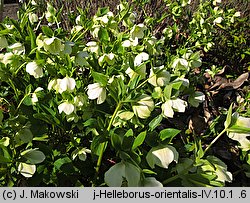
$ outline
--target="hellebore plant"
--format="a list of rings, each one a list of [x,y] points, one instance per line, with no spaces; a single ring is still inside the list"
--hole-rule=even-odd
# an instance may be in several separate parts
[[[200,24],[205,24],[196,13],[190,24],[190,37],[188,42],[174,48],[168,40],[179,32],[176,24],[167,28],[161,37],[157,38],[151,28],[150,21],[148,17],[141,23],[127,1],[121,1],[116,15],[107,8],[100,8],[92,19],[81,9],[78,16],[72,15],[72,30],[66,31],[61,27],[60,16],[62,9],[58,10],[48,3],[45,13],[41,16],[37,16],[36,11],[39,5],[33,0],[23,5],[19,21],[6,19],[1,25],[0,30],[0,160],[1,173],[0,185],[17,185],[22,179],[35,185],[52,185],[59,186],[63,183],[76,186],[157,186],[161,187],[180,178],[175,184],[185,186],[225,186],[226,182],[232,181],[232,176],[224,162],[214,156],[206,155],[217,140],[226,132],[230,138],[238,141],[241,149],[247,153],[249,146],[247,139],[249,131],[248,119],[232,113],[232,106],[228,111],[224,130],[207,146],[205,136],[192,139],[187,138],[184,131],[174,124],[174,119],[185,114],[187,109],[200,107],[205,100],[205,93],[195,87],[193,71],[202,66],[201,50],[208,50],[208,43],[196,29],[202,29]],[[239,13],[230,13],[230,19],[216,13],[208,19],[211,30],[220,23],[230,23],[233,16],[236,21]],[[183,11],[188,4],[179,5],[179,1],[169,7],[171,12]],[[214,7],[211,1],[208,7],[212,13]],[[173,13],[173,19],[177,22],[178,13]],[[207,10],[201,11],[206,16]],[[214,5],[220,1],[213,1]],[[178,9],[171,8],[178,5]]]

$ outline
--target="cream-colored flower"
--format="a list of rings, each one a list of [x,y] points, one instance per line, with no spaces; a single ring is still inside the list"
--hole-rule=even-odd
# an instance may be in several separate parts
[[[75,107],[74,106],[74,105],[70,103],[68,101],[61,103],[58,107],[59,113],[61,114],[63,112],[67,115],[69,115],[74,112]]]
[[[74,90],[76,85],[75,79],[74,78],[66,77],[58,81],[59,83],[59,90],[58,88],[59,93],[61,93],[65,91],[69,91],[70,92]]]
[[[36,78],[39,78],[43,76],[43,69],[35,62],[29,62],[26,66],[26,72],[28,72],[28,73]]]
[[[167,101],[163,103],[161,107],[163,116],[166,117],[168,117],[173,118],[174,112],[172,108],[172,102],[171,100],[167,100]]]
[[[165,67],[163,66],[159,66],[161,67],[156,67],[150,70],[150,73],[148,81],[149,83],[156,87],[157,86],[164,86],[169,83],[170,79],[171,76],[169,72],[165,70],[161,70]]]
[[[30,24],[35,24],[33,23],[38,22],[38,16],[34,13],[29,13],[28,15],[29,21],[32,23]]]
[[[22,54],[25,50],[25,48],[21,43],[17,42],[18,43],[15,43],[9,46],[8,48],[12,50],[13,53],[18,55]]]
[[[182,58],[178,58],[174,60],[172,66],[172,68],[177,69],[187,69],[188,67],[188,61],[186,59]]]
[[[122,46],[127,48],[128,47],[134,46],[132,47],[134,47],[138,45],[138,38],[133,39],[131,38],[122,42]]]
[[[14,54],[10,52],[8,52],[4,54],[1,59],[1,62],[6,65],[11,63],[12,62],[12,58]]]
[[[100,51],[100,49],[97,43],[98,42],[92,41],[89,42],[85,45],[87,46],[89,51],[93,53],[96,53],[98,55]]]
[[[37,93],[44,90],[42,87],[39,87],[35,89],[34,93],[32,93],[32,95],[31,100],[34,105],[37,101],[38,103],[38,98]]]
[[[152,110],[153,112],[154,107],[154,103],[151,97],[145,94],[144,94],[139,97],[137,102],[136,103],[132,105],[132,108],[136,116],[138,116],[140,118],[144,119],[150,116],[151,112]]]
[[[218,17],[212,22],[215,24],[220,24],[223,20],[223,18],[222,17]]]
[[[147,53],[143,52],[139,54],[135,57],[134,62],[134,66],[138,66],[142,64],[143,62],[148,60],[149,59],[149,55]]]
[[[104,62],[105,62],[110,65],[113,65],[115,61],[115,54],[111,53],[107,54],[105,52],[105,54],[101,56],[98,60],[100,66],[101,65],[102,66]]]
[[[185,109],[187,105],[187,102],[178,98],[177,99],[169,100],[168,100],[163,103],[161,109],[162,107],[162,113],[164,117],[168,117],[173,118],[174,112],[174,111],[179,112],[185,112]]]
[[[143,24],[137,24],[139,25],[134,25],[130,33],[132,39],[134,40],[135,38],[142,39],[144,36],[144,31],[147,29],[145,25]]]
[[[60,39],[56,37],[51,37],[53,38],[45,38],[43,41],[43,45],[44,49],[52,54],[58,54],[62,51],[63,51],[65,46],[64,45]]]
[[[93,83],[88,85],[88,89],[87,94],[88,94],[88,98],[92,100],[97,99],[97,104],[100,104],[104,102],[106,98],[106,91],[105,87],[102,87],[100,83]]]

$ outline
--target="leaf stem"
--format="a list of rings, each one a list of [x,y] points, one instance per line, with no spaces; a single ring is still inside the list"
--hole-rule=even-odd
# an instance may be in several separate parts
[[[226,132],[227,128],[225,128],[212,142],[208,145],[204,151],[204,154],[208,151],[215,142]]]
[[[96,167],[95,180],[97,179],[99,172],[102,160],[106,145],[107,145],[108,141],[101,143],[101,147],[100,152],[97,163]],[[112,124],[116,116],[122,105],[122,104],[121,100],[117,105],[115,110],[112,116],[108,126],[107,129],[108,133],[111,130]]]

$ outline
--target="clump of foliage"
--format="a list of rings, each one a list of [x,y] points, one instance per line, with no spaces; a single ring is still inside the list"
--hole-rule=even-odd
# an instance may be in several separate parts
[[[200,2],[190,19],[182,19],[182,14],[186,12],[191,5],[191,1],[165,1],[169,15],[163,16],[159,23],[170,17],[173,23],[165,27],[158,35],[153,28],[156,23],[154,18],[144,15],[142,22],[138,22],[138,17],[129,3],[122,1],[118,4],[116,13],[110,11],[108,7],[100,8],[91,19],[85,11],[79,8],[79,15],[72,19],[72,29],[66,30],[61,27],[60,15],[63,9],[57,10],[48,2],[45,11],[39,17],[36,13],[39,5],[33,0],[23,5],[19,12],[17,21],[6,18],[0,26],[0,147],[0,185],[5,186],[187,186],[223,186],[233,184],[237,174],[243,175],[245,180],[249,179],[250,163],[250,143],[247,138],[250,132],[249,103],[249,90],[241,91],[245,98],[239,97],[234,105],[214,107],[212,103],[216,92],[210,92],[211,88],[206,88],[208,78],[217,84],[213,79],[224,72],[221,67],[206,60],[206,56],[216,49],[218,40],[224,38],[217,33],[240,39],[231,43],[232,47],[241,47],[238,53],[232,53],[245,59],[249,53],[249,48],[245,46],[247,39],[240,35],[242,30],[236,30],[238,25],[244,23],[241,13],[233,9],[222,11],[219,0]],[[223,139],[231,143],[238,152],[238,163],[236,171],[226,163],[226,155],[219,157],[214,151],[216,141]],[[234,94],[239,87],[243,86],[250,75],[246,72],[236,79],[216,86],[218,91],[228,91]],[[248,68],[246,63],[242,71]],[[230,77],[234,79],[239,75],[234,75]]]

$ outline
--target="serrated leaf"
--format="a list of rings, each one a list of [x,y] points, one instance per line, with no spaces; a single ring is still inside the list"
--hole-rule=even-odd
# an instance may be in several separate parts
[[[132,148],[133,150],[140,146],[144,141],[147,134],[147,132],[145,131],[143,132],[142,132],[135,138]]]

